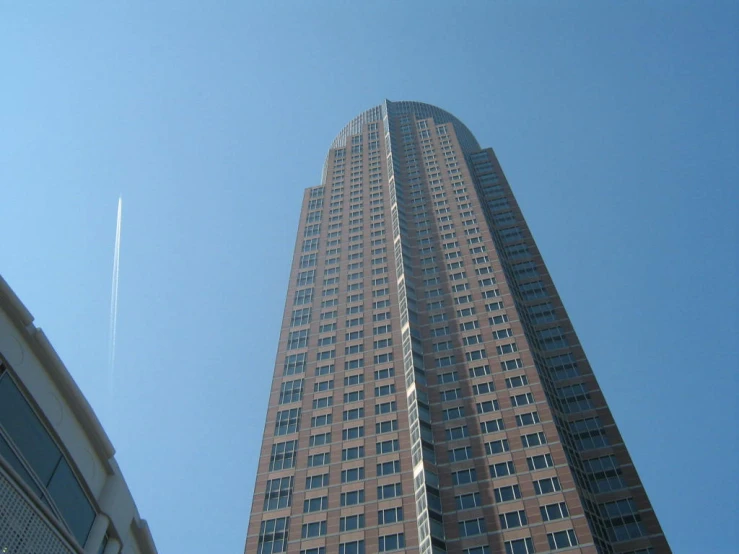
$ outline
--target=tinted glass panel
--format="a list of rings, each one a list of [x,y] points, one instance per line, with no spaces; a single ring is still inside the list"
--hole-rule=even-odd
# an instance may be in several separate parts
[[[41,498],[41,491],[32,478],[20,460],[12,450],[2,436],[0,434],[0,455],[21,477],[30,488]]]
[[[61,453],[33,411],[11,379],[6,375],[0,378],[0,422],[22,455],[36,473],[44,485],[48,484],[53,472],[61,457]]]
[[[95,517],[95,513],[80,485],[73,473],[66,460],[62,459],[55,472],[47,489],[49,494],[56,504],[72,533],[80,544],[84,545]]]

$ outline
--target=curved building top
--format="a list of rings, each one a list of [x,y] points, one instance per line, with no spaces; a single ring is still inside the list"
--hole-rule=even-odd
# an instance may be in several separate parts
[[[109,554],[157,554],[148,523],[140,517],[133,498],[115,458],[115,450],[92,409],[42,330],[34,325],[34,318],[0,275],[0,509],[0,538],[0,553],[6,545],[13,552],[30,552],[48,554],[75,554],[98,552]]]
[[[412,114],[419,119],[432,118],[436,125],[449,123],[453,125],[460,144],[465,154],[481,150],[477,140],[465,124],[449,112],[430,104],[412,101],[395,101],[386,100],[381,104],[363,112],[350,121],[338,134],[331,144],[330,150],[346,146],[347,137],[361,133],[363,126],[369,122],[382,121],[386,118],[390,119],[403,114]],[[328,161],[328,155],[324,167],[324,179]]]

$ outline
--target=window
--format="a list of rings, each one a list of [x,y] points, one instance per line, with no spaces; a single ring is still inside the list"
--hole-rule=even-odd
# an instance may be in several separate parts
[[[392,484],[383,485],[377,487],[377,499],[380,500],[394,498],[402,495],[402,487],[400,483],[394,483]]]
[[[394,368],[383,368],[385,369],[376,370],[374,373],[374,379],[377,380],[388,379],[386,378],[394,377],[395,373]]]
[[[362,480],[365,478],[365,474],[364,467],[359,467],[343,470],[342,469],[341,476],[341,482],[344,483],[352,482]]]
[[[316,359],[318,361],[331,359],[335,358],[335,350],[329,350],[331,351],[317,352]]]
[[[311,447],[315,446],[319,446],[331,443],[331,432],[326,433],[318,434],[310,436],[309,446]]]
[[[334,372],[334,364],[329,364],[327,365],[323,365],[316,367],[316,376],[319,377],[322,375],[329,375]]]
[[[580,374],[574,357],[571,353],[561,355],[552,357],[545,360],[546,364],[549,369],[550,376],[555,380],[559,380],[566,379],[578,376]]]
[[[516,417],[517,427],[525,426],[539,423],[541,422],[537,411],[522,414],[518,414],[514,417]]]
[[[309,499],[304,500],[303,512],[308,513],[318,511],[326,510],[328,506],[327,496],[320,497]]]
[[[441,402],[446,402],[461,398],[461,389],[458,388],[444,391],[440,391]]]
[[[569,513],[565,502],[560,502],[540,507],[541,517],[544,522],[565,518],[569,516]]]
[[[456,496],[455,498],[457,510],[467,509],[477,507],[481,505],[481,496],[479,492],[473,492],[475,493],[470,493]]]
[[[360,419],[364,417],[364,407],[360,408],[356,408],[343,411],[343,421],[347,421]]]
[[[606,503],[600,505],[600,511],[606,525],[608,534],[610,540],[616,542],[637,538],[646,534],[635,504],[632,498],[628,498]]]
[[[347,375],[344,379],[344,387],[350,387],[354,385],[361,385],[364,381],[364,373],[359,373],[355,375]],[[362,393],[360,398],[352,400],[347,400],[347,394],[355,394],[353,393],[344,393],[344,402],[354,402],[357,400],[362,400],[364,397],[364,391],[354,391]]]
[[[364,367],[364,358],[359,358],[361,359],[347,360],[345,362],[345,371],[350,371]],[[349,380],[353,378],[357,381],[353,384],[357,384],[364,381],[364,375],[359,375],[357,376],[345,377],[345,386],[347,386],[346,383],[351,381]]]
[[[394,383],[375,387],[375,397],[387,396],[396,392]]]
[[[480,395],[494,392],[494,382],[487,382],[485,383],[476,384],[472,386],[473,394],[476,395]]]
[[[306,490],[325,487],[329,485],[329,474],[327,473],[325,474],[310,476],[306,477]]]
[[[287,350],[294,350],[297,348],[305,348],[308,344],[308,329],[302,329],[298,331],[290,331],[287,338]]]
[[[493,338],[497,340],[503,339],[506,338],[513,336],[513,331],[509,328],[505,328],[507,329],[502,329],[494,331],[493,332]]]
[[[303,389],[303,378],[298,380],[286,381],[281,384],[279,404],[282,404],[300,401],[302,399]]]
[[[500,410],[499,409],[499,405],[498,400],[490,400],[476,403],[477,413],[482,414]]]
[[[311,288],[309,289],[303,289],[296,291],[294,299],[294,305],[300,305],[311,304],[314,290],[315,289]]]
[[[478,546],[470,548],[464,549],[463,554],[490,554],[490,548],[487,544],[482,546]]]
[[[455,407],[443,410],[443,420],[448,421],[446,420],[451,420],[464,417],[464,406]]]
[[[486,527],[484,518],[461,521],[458,523],[459,533],[460,537],[464,538],[465,537],[478,535],[486,533]]]
[[[293,477],[285,477],[269,480],[267,481],[263,509],[265,511],[280,509],[291,506],[293,483]]]
[[[359,426],[357,427],[353,427],[342,430],[342,439],[343,441],[364,437],[364,426]]]
[[[315,467],[330,464],[330,453],[328,452],[323,453],[314,454],[308,456],[308,467]]]
[[[305,325],[310,323],[311,313],[311,308],[309,307],[307,308],[302,308],[294,309],[292,313],[291,319],[290,326],[296,326]]]
[[[374,363],[375,365],[387,363],[392,361],[393,359],[393,354],[391,353],[384,353],[386,354],[375,355],[374,358]]]
[[[380,434],[385,433],[396,431],[398,430],[398,422],[397,418],[392,420],[384,421],[376,423],[376,434]]]
[[[471,446],[464,446],[448,450],[449,463],[467,460],[472,458],[472,451]]]
[[[504,423],[502,419],[494,419],[496,420],[481,421],[480,423],[482,432],[485,433],[492,433],[504,430]]]
[[[477,377],[481,377],[486,375],[490,375],[491,373],[490,367],[487,364],[482,366],[475,367],[469,369],[469,373],[471,378]]]
[[[283,370],[283,376],[287,376],[304,373],[306,364],[306,353],[300,353],[298,354],[286,355]]]
[[[552,350],[560,348],[564,348],[568,346],[568,343],[561,328],[559,326],[547,329],[537,332],[537,336],[540,346],[543,350]]]
[[[461,485],[477,481],[476,472],[476,468],[470,468],[468,469],[462,470],[452,473],[453,483],[455,485]]]
[[[494,455],[510,451],[508,440],[506,439],[501,439],[486,443],[485,444],[486,455]]]
[[[507,388],[515,388],[523,386],[530,384],[526,375],[520,375],[506,379],[506,384]]]
[[[323,333],[335,331],[336,329],[336,322],[331,322],[333,323],[324,324],[320,325],[319,329],[319,333]],[[323,317],[329,315],[327,314],[321,314],[321,319],[325,319],[325,317]],[[334,317],[336,312],[331,312],[334,314],[333,318]]]
[[[442,384],[447,383],[454,382],[458,381],[458,375],[456,371],[451,371],[453,372],[449,372],[438,374],[437,379],[438,384]]]
[[[500,529],[509,529],[523,526],[528,524],[527,518],[526,514],[524,510],[520,510],[501,514],[499,515],[500,525]]]
[[[530,300],[538,298],[543,298],[548,296],[546,290],[542,281],[538,280],[533,282],[522,284],[519,288],[519,292],[524,300]]]
[[[401,468],[399,460],[390,461],[377,464],[377,475],[378,477],[390,475],[400,473],[400,468]]]
[[[376,454],[387,454],[391,452],[397,452],[400,448],[400,444],[397,439],[390,439],[392,440],[382,441],[377,443],[376,448]]]
[[[551,454],[544,454],[531,457],[527,457],[527,462],[529,470],[531,471],[553,467],[554,463]]]
[[[572,385],[558,388],[555,392],[560,401],[560,409],[566,413],[575,413],[586,410],[593,409],[593,407],[587,387],[584,383],[579,383]]]
[[[295,408],[287,410],[278,411],[275,424],[275,436],[278,436],[296,432],[299,430],[299,422],[301,410],[300,408]]]
[[[557,477],[551,477],[534,481],[534,487],[536,495],[541,495],[559,491],[561,490],[561,486],[559,481]]]
[[[575,442],[575,445],[580,451],[603,447],[609,445],[608,439],[605,429],[603,429],[599,417],[595,417],[571,422],[569,423],[569,427]]]
[[[518,350],[516,343],[507,344],[496,346],[496,348],[498,355],[502,355],[517,352]]]
[[[298,442],[299,441],[295,440],[280,443],[276,443],[272,445],[270,458],[269,471],[276,471],[284,469],[289,469],[295,467],[295,459]]]
[[[392,413],[397,411],[397,405],[395,401],[390,402],[382,403],[375,405],[375,415],[378,415],[388,413]]]
[[[364,446],[356,446],[342,449],[342,461],[347,461],[356,459],[363,458],[365,454],[364,451]]]
[[[470,362],[482,359],[486,357],[486,353],[485,349],[477,350],[465,353],[465,357],[468,362]]]
[[[317,342],[317,346],[327,346],[336,343],[336,338],[333,334],[332,336],[322,337],[319,338]]]
[[[511,485],[493,489],[494,491],[495,501],[499,503],[519,499],[521,498],[521,493],[518,485]]]
[[[529,537],[520,539],[514,540],[504,542],[504,545],[506,554],[532,554],[535,552],[532,539]]]
[[[574,531],[575,530],[570,529],[547,534],[549,545],[552,550],[567,548],[578,544]]]
[[[319,546],[321,547],[317,547],[305,549],[300,551],[300,554],[326,554],[326,550],[324,546]]]
[[[524,406],[529,404],[533,404],[535,402],[532,393],[526,393],[518,395],[511,396],[511,405],[514,407],[520,406]]]
[[[328,391],[333,389],[333,384],[334,384],[333,380],[327,380],[323,381],[318,381],[314,383],[314,392],[321,392]]]
[[[364,489],[363,489],[341,493],[340,500],[340,504],[342,507],[345,506],[355,505],[364,502]]]
[[[521,436],[522,444],[523,448],[527,448],[532,447],[543,445],[547,443],[546,437],[543,432],[538,432],[536,433],[529,434]]]
[[[364,399],[364,390],[358,390],[360,391],[355,391],[344,393],[344,403],[346,404],[360,401]]]
[[[521,359],[517,358],[501,362],[501,366],[503,371],[508,371],[524,367]]]
[[[327,529],[327,523],[325,520],[318,522],[306,523],[302,525],[301,536],[302,539],[318,537],[326,535]]]
[[[500,462],[489,466],[491,477],[495,478],[502,477],[515,474],[515,467],[512,461],[506,461],[504,462]]]
[[[445,341],[443,342],[437,343],[433,345],[433,351],[435,352],[439,352],[453,349],[453,343],[450,341]]]
[[[362,344],[354,344],[356,345],[352,345],[345,347],[345,355],[349,355],[359,353],[364,351],[364,345]]]
[[[339,554],[365,554],[364,540],[355,541],[344,543],[339,544]]]
[[[340,532],[350,531],[365,528],[365,519],[364,514],[358,514],[356,515],[348,516],[340,518]]]
[[[403,512],[402,507],[395,507],[387,509],[378,511],[378,524],[383,525],[395,523],[399,522],[403,520]]]
[[[584,460],[583,463],[585,470],[588,474],[589,479],[592,486],[596,492],[608,492],[625,488],[626,484],[622,477],[622,473],[617,460],[613,455],[606,456]]]
[[[445,430],[446,436],[446,440],[455,440],[463,438],[469,437],[469,433],[467,425],[462,425],[464,426],[455,427]]]
[[[257,554],[270,554],[283,553],[287,551],[289,518],[278,518],[276,519],[266,520],[261,523],[258,541]]]

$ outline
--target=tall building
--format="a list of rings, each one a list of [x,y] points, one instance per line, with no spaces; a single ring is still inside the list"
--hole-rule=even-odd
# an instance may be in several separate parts
[[[114,456],[115,450],[91,408],[41,329],[34,325],[32,315],[0,276],[0,554],[157,554],[147,522],[141,518]]]
[[[468,128],[450,113],[424,103],[387,101],[355,117],[335,138],[326,159],[321,185],[305,191],[259,462],[246,545],[247,554],[372,554],[380,552],[480,554],[523,554],[551,552],[659,554],[671,552],[666,539],[546,267],[492,149],[482,149]]]

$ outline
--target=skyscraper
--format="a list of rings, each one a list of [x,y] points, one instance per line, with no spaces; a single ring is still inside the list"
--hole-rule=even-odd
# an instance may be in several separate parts
[[[671,551],[562,303],[492,149],[482,149],[468,128],[450,113],[423,103],[386,101],[354,118],[333,141],[324,166],[322,184],[305,192],[259,463],[246,546],[246,553],[344,554],[405,553],[523,554],[549,552],[660,554]]]

